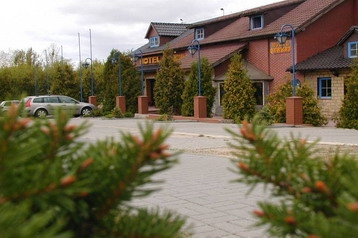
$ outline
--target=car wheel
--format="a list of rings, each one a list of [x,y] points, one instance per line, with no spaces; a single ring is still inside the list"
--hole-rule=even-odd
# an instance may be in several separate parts
[[[45,117],[48,115],[48,112],[44,109],[39,109],[35,112],[35,116],[38,117],[42,117],[40,118]]]
[[[87,116],[91,114],[92,110],[90,107],[86,107],[81,110],[81,115],[83,116]]]

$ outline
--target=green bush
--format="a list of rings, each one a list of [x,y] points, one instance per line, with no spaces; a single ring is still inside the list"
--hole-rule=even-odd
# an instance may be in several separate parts
[[[260,124],[255,117],[252,124],[244,121],[238,131],[228,130],[233,138],[231,145],[235,152],[233,161],[239,182],[249,185],[248,190],[252,191],[257,185],[262,184],[270,198],[258,203],[259,208],[252,211],[257,220],[256,226],[264,226],[267,230],[270,237],[320,238],[333,238],[358,237],[358,185],[358,159],[346,153],[336,153],[329,156],[320,156],[316,147],[316,143],[309,143],[305,140],[297,137],[281,138],[273,131],[269,130]]]
[[[224,87],[225,93],[223,97],[223,114],[224,118],[229,119],[233,119],[241,121],[246,118],[252,118],[256,111],[255,88],[254,88],[246,70],[244,67],[242,58],[240,54],[236,54],[231,58],[231,62],[228,69],[224,83]]]
[[[318,101],[312,88],[307,85],[303,83],[300,86],[296,87],[296,95],[303,98],[303,122],[306,124],[310,124],[314,126],[321,126],[327,124],[327,118],[322,114],[321,110],[318,105]],[[272,113],[275,122],[280,123],[286,123],[286,98],[292,96],[292,86],[291,81],[288,81],[280,87],[276,92],[268,96],[267,100],[267,104],[268,110]]]
[[[184,73],[180,66],[179,61],[175,60],[174,55],[173,49],[166,48],[163,52],[163,56],[160,62],[160,66],[156,76],[156,82],[154,88],[154,94],[155,104],[159,109],[161,114],[170,113],[170,109],[175,114],[180,114],[182,100],[181,96],[183,92],[184,88]]]
[[[345,95],[341,109],[340,109],[338,118],[337,123],[337,127],[346,128],[358,129],[358,73],[358,59],[355,59],[354,63],[352,67],[352,73],[350,77],[346,79],[345,80],[346,89],[347,91]]]
[[[183,116],[194,116],[194,97],[199,95],[198,74],[198,63],[193,62],[191,66],[190,74],[189,75],[189,79],[185,82],[185,86],[184,91],[182,95],[183,102],[181,111]],[[201,96],[205,96],[207,101],[206,108],[206,113],[207,117],[212,117],[212,110],[215,99],[216,92],[214,86],[213,88],[212,81],[213,69],[207,58],[201,58]]]
[[[63,238],[78,237],[165,237],[169,238],[180,237],[185,220],[170,212],[160,212],[156,209],[135,208],[127,203],[133,199],[149,195],[157,190],[153,185],[158,185],[159,181],[155,180],[152,176],[173,166],[177,161],[176,155],[169,154],[165,142],[172,131],[165,128],[154,129],[152,123],[140,127],[140,134],[121,133],[121,139],[109,138],[89,144],[80,139],[88,130],[89,125],[85,123],[77,126],[70,124],[69,120],[65,114],[56,114],[54,120],[44,119],[33,119],[20,117],[21,110],[12,110],[0,117],[0,231],[1,238],[26,237],[59,237]],[[151,184],[150,188],[146,188],[145,184]]]

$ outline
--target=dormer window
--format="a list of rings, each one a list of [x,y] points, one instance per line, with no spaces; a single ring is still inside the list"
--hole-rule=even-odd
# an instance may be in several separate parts
[[[159,36],[156,36],[152,37],[149,39],[150,43],[149,41],[150,45],[150,48],[158,47],[159,45]]]
[[[204,39],[204,28],[199,28],[195,29],[195,39],[198,40]]]
[[[255,15],[250,18],[250,28],[251,30],[262,29],[263,27],[263,16],[261,15]]]
[[[348,45],[348,57],[351,58],[357,58],[358,56],[358,42],[349,42]]]

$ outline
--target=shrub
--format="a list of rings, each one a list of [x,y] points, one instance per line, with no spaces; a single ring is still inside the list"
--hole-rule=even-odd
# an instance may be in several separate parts
[[[181,95],[182,95],[184,88],[184,73],[180,67],[180,62],[174,59],[174,53],[172,49],[167,48],[163,52],[163,57],[160,62],[160,68],[158,71],[156,78],[156,82],[154,88],[154,97],[156,106],[160,109],[160,114],[168,113],[170,109],[176,114],[180,114],[180,111],[182,103]]]
[[[321,126],[327,124],[327,119],[321,112],[321,110],[318,105],[318,101],[312,88],[307,85],[303,83],[298,87],[296,87],[296,95],[303,98],[303,122],[306,124],[310,124],[314,126]],[[292,96],[292,85],[290,81],[288,81],[280,87],[275,93],[270,95],[267,100],[268,101],[267,106],[270,112],[272,112],[275,122],[282,123],[286,122],[286,98]]]
[[[167,152],[165,142],[171,131],[164,128],[154,129],[152,123],[140,127],[140,136],[122,133],[119,141],[114,138],[108,138],[89,145],[78,138],[87,132],[89,125],[85,123],[78,126],[71,125],[66,115],[62,114],[56,114],[54,120],[42,119],[42,120],[19,117],[21,111],[14,108],[0,118],[0,229],[2,238],[19,237],[166,237],[179,237],[184,223],[184,219],[170,212],[161,212],[142,208],[138,209],[127,204],[134,198],[146,196],[157,190],[151,186],[147,189],[142,185],[149,184],[159,184],[152,176],[173,166],[177,161],[176,156]]]
[[[358,220],[358,175],[357,171],[358,165],[358,160],[348,154],[337,153],[329,157],[320,157],[315,148],[316,143],[309,143],[305,140],[295,137],[281,139],[275,132],[269,130],[260,124],[255,117],[252,124],[244,121],[239,132],[228,130],[234,141],[230,146],[235,150],[233,163],[237,166],[235,171],[240,177],[239,181],[251,186],[250,191],[259,184],[264,184],[273,199],[258,202],[259,209],[253,211],[253,215],[258,219],[257,226],[265,225],[272,237],[300,237],[304,238],[311,237],[333,238],[340,237],[358,237],[358,229],[356,225]]]
[[[193,62],[191,66],[190,74],[189,75],[189,79],[185,82],[185,86],[184,91],[182,97],[183,101],[182,108],[182,112],[181,110],[183,116],[194,116],[194,97],[199,95],[198,76],[198,63]],[[201,95],[206,97],[207,102],[206,107],[206,113],[207,117],[212,117],[212,110],[215,98],[216,91],[212,84],[212,79],[213,69],[207,58],[201,58]]]
[[[345,80],[345,83],[347,91],[344,98],[342,106],[339,112],[338,120],[337,121],[337,127],[347,128],[358,129],[358,93],[357,95],[358,87],[358,59],[355,59],[354,63],[352,67],[352,73],[350,77]]]
[[[223,97],[223,110],[224,118],[229,119],[234,119],[236,118],[240,121],[246,118],[252,118],[256,111],[255,88],[254,88],[245,68],[244,69],[243,61],[240,54],[235,54],[231,59],[231,60],[224,84],[225,93]]]

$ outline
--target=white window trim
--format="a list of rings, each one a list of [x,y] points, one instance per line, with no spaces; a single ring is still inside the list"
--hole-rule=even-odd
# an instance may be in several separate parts
[[[348,57],[351,58],[357,58],[358,56],[358,52],[357,55],[352,55],[351,52],[351,46],[353,45],[357,45],[358,48],[358,42],[349,42],[348,45]]]
[[[251,16],[250,21],[250,28],[251,30],[255,30],[262,29],[263,27],[264,22],[263,21],[263,15],[253,15],[255,16]],[[260,27],[258,27],[254,28],[254,19],[257,18],[260,17],[261,22]]]
[[[204,28],[196,28],[195,31],[195,38],[196,40],[200,40],[204,39],[205,35]]]
[[[149,39],[150,47],[151,48],[157,47],[161,44],[159,44],[160,41],[159,36],[156,36],[152,37]]]

